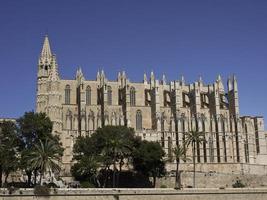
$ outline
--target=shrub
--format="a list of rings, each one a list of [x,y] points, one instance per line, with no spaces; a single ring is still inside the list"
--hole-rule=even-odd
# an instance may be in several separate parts
[[[8,190],[8,194],[10,194],[10,195],[14,193],[18,188],[16,188],[13,186],[9,187],[6,189]]]
[[[47,187],[52,188],[58,188],[58,187],[55,183],[51,182],[47,184]]]
[[[80,184],[81,188],[95,188],[95,186],[91,183],[88,181],[81,181]]]
[[[42,185],[44,186],[38,185],[34,187],[34,194],[37,196],[46,196],[50,195],[50,188],[46,187],[48,186]]]
[[[160,188],[167,188],[167,186],[163,184],[163,185],[160,186]]]
[[[242,183],[241,180],[237,179],[236,182],[231,186],[234,188],[244,188],[245,186],[246,185]]]

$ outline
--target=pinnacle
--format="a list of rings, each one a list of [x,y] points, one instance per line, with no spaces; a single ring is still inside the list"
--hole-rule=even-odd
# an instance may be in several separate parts
[[[41,53],[41,57],[47,58],[52,56],[52,55],[49,42],[48,35],[45,35],[45,37],[42,50]]]

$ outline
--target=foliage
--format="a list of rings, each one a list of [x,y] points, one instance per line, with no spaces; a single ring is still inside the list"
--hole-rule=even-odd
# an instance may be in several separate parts
[[[32,185],[31,184],[31,178],[34,174],[34,184],[36,184],[36,179],[38,172],[41,173],[43,169],[38,168],[36,163],[32,162],[33,156],[37,156],[37,151],[42,149],[37,147],[37,144],[46,143],[46,141],[53,141],[54,145],[58,148],[61,146],[60,142],[59,137],[52,134],[52,123],[48,116],[44,113],[27,112],[17,120],[18,124],[19,133],[19,137],[21,142],[21,157],[20,168],[25,171],[28,177],[28,186]]]
[[[52,188],[57,188],[60,187],[55,184],[56,183],[51,182],[47,184],[47,187]]]
[[[45,141],[47,138],[54,139],[52,133],[52,123],[48,116],[44,113],[36,113],[32,112],[25,112],[25,114],[17,120],[20,132],[20,136],[26,148],[29,149],[37,142],[40,140]]]
[[[193,186],[195,189],[195,168],[196,162],[195,164],[196,150],[196,145],[198,144],[202,144],[200,143],[206,142],[205,137],[205,133],[203,132],[193,131],[189,131],[191,132],[186,133],[186,142],[188,147],[191,144],[193,147],[193,174],[194,172],[193,177]]]
[[[164,184],[159,187],[161,188],[168,188],[166,184],[165,186]]]
[[[237,179],[236,182],[231,186],[234,188],[244,188],[245,187],[245,183],[244,185],[241,180]]]
[[[81,188],[95,188],[95,185],[91,183],[88,181],[82,181],[80,182]]]
[[[98,129],[90,136],[78,137],[74,146],[74,158],[76,161],[71,170],[72,174],[76,180],[82,181],[86,181],[93,184],[97,187],[106,187],[110,186],[115,187],[119,185],[120,181],[120,176],[122,173],[122,167],[126,165],[127,166],[132,163],[136,171],[148,177],[152,175],[154,179],[165,174],[165,164],[163,161],[164,151],[158,143],[152,142],[141,141],[140,138],[134,136],[134,130],[123,126],[106,126]],[[111,179],[112,184],[109,183]]]
[[[40,182],[41,184],[41,179],[43,174],[48,170],[50,173],[50,171],[55,172],[59,172],[60,170],[59,162],[61,158],[63,151],[63,149],[55,142],[50,139],[46,139],[45,141],[39,140],[39,142],[33,146],[32,151],[28,152],[25,157],[26,160],[28,165],[32,167],[34,169],[38,169],[40,172]]]
[[[163,160],[165,153],[160,144],[156,142],[142,141],[139,147],[134,150],[133,155],[133,166],[135,170],[145,175],[145,176],[149,176],[153,177],[153,185],[155,188],[156,181],[156,177],[160,177],[164,175],[165,175],[166,171],[165,168],[165,164]]]
[[[95,133],[94,132],[90,138],[89,136],[83,137],[78,137],[74,146],[74,159],[78,162],[72,166],[71,171],[74,177],[78,180],[82,181],[86,180],[96,185],[96,186],[100,186],[99,175],[101,175],[105,177],[102,183],[102,186],[106,186],[107,180],[110,175],[108,171],[112,166],[113,172],[112,176],[113,182],[113,188],[116,184],[116,172],[118,171],[117,167],[118,165],[121,172],[122,167],[125,163],[124,162],[129,159],[132,153],[132,150],[135,139],[133,130],[123,126],[105,126],[105,127],[97,129]],[[105,170],[100,173],[101,168]]]
[[[34,194],[37,196],[49,196],[50,194],[50,188],[45,185],[41,186],[42,185],[36,185],[34,188]]]
[[[181,180],[179,168],[180,160],[186,161],[187,160],[186,155],[186,149],[180,145],[177,146],[177,147],[173,149],[173,151],[176,161],[176,172],[175,185],[175,189],[179,189],[181,186]]]
[[[20,142],[17,136],[17,131],[16,124],[10,121],[5,121],[0,123],[0,188],[2,185],[2,174],[5,174],[5,183],[6,181],[8,176],[12,171],[16,171],[18,167],[19,156],[18,152],[20,144]]]

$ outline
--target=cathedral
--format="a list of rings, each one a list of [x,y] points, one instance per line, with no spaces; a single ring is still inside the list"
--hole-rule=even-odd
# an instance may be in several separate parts
[[[72,162],[72,149],[77,136],[91,135],[97,128],[107,125],[120,125],[130,127],[135,130],[135,134],[146,140],[160,142],[166,153],[166,157],[169,161],[167,167],[169,171],[175,169],[175,162],[172,149],[178,144],[185,144],[185,133],[193,130],[205,133],[205,143],[196,145],[196,161],[198,170],[207,171],[215,171],[225,173],[259,173],[266,174],[267,162],[267,138],[264,128],[264,118],[259,116],[240,116],[239,111],[238,84],[235,76],[229,77],[225,88],[222,79],[219,75],[215,82],[207,85],[200,78],[196,82],[188,84],[182,76],[180,80],[168,82],[163,74],[162,80],[157,80],[152,71],[149,77],[144,73],[143,82],[130,82],[124,71],[118,73],[117,80],[109,80],[103,71],[97,72],[95,80],[86,80],[80,67],[77,71],[74,79],[64,80],[60,78],[56,57],[51,51],[48,36],[45,37],[38,64],[36,112],[45,112],[50,118],[53,123],[53,133],[60,137],[65,150],[62,162],[65,174],[69,173]],[[192,167],[192,147],[188,146],[187,156],[191,161],[182,162],[181,167],[185,170]]]

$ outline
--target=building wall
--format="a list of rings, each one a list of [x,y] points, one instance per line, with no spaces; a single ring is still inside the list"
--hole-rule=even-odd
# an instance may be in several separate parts
[[[167,82],[165,76],[159,82],[152,71],[149,78],[145,75],[142,83],[130,82],[125,72],[119,72],[116,81],[109,80],[103,71],[97,73],[96,80],[85,80],[81,69],[77,70],[75,80],[62,80],[59,75],[55,56],[51,52],[48,39],[46,37],[39,61],[38,70],[36,112],[46,112],[54,123],[53,128],[54,133],[60,135],[62,141],[65,148],[63,160],[67,174],[69,171],[72,160],[72,149],[76,137],[80,135],[89,135],[99,127],[106,125],[122,125],[134,128],[137,135],[147,140],[157,141],[161,143],[166,152],[167,156],[172,157],[172,149],[178,144],[184,144],[186,132],[194,130],[205,133],[206,143],[197,145],[197,163],[245,163],[266,165],[267,161],[266,152],[266,135],[264,131],[264,121],[262,117],[239,116],[239,105],[237,81],[235,76],[228,79],[226,90],[220,75],[214,83],[208,85],[204,84],[201,78],[195,82],[187,84],[184,79]],[[187,157],[192,160],[192,147],[188,146]],[[140,119],[141,124],[137,125],[137,112]],[[89,85],[90,95],[86,92]],[[70,100],[65,101],[68,95]]]

